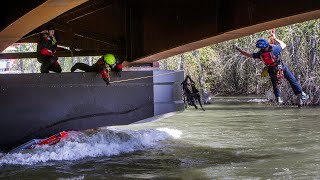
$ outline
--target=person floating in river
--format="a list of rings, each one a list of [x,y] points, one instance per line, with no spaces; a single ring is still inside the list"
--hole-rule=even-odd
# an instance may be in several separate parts
[[[71,68],[71,72],[73,72],[78,69],[82,70],[86,72],[96,72],[101,74],[102,78],[106,83],[108,85],[110,84],[109,71],[115,71],[119,77],[121,77],[122,67],[122,63],[119,61],[117,61],[113,54],[105,54],[105,55],[98,59],[96,63],[91,66],[88,65],[83,63],[77,63]]]
[[[201,100],[201,96],[199,90],[196,88],[195,83],[191,78],[188,74],[185,78],[185,80],[181,83],[183,91],[183,98],[185,105],[186,108],[188,105],[193,106],[197,109],[198,109],[197,105],[195,104],[197,100],[198,102],[204,112],[205,110],[202,105]],[[189,83],[188,84],[188,79],[191,82]],[[190,91],[189,87],[190,85],[191,89]]]
[[[310,97],[304,93],[301,86],[296,79],[289,69],[287,65],[281,60],[280,55],[281,51],[286,47],[286,44],[282,41],[276,38],[275,34],[272,33],[273,38],[278,45],[269,44],[267,40],[263,38],[258,39],[256,42],[256,47],[259,48],[259,51],[255,53],[250,53],[243,50],[236,46],[233,47],[237,50],[243,55],[250,58],[258,59],[262,60],[267,67],[267,70],[273,86],[274,94],[278,103],[280,104],[284,103],[281,97],[281,91],[280,93],[281,88],[279,83],[283,77],[286,78],[294,92],[297,97],[297,101],[298,107],[301,107],[303,103],[302,100],[306,100]]]

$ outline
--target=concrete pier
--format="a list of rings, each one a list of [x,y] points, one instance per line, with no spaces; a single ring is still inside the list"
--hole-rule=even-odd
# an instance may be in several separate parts
[[[108,87],[98,74],[94,73],[64,73],[58,74],[54,73],[44,74],[0,74],[0,81],[0,149],[4,150],[11,147],[17,146],[29,140],[36,138],[43,138],[52,135],[61,131],[76,130],[84,130],[99,127],[130,124],[151,117],[171,112],[180,111],[184,109],[180,84],[183,80],[183,71],[157,71],[123,71],[121,77],[117,77],[115,74],[111,73],[111,83]]]

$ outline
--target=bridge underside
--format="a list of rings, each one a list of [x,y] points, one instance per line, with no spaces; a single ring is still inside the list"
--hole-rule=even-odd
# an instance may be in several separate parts
[[[49,0],[37,0],[26,3],[20,0],[11,0],[1,7],[2,19],[0,26],[0,51],[15,42],[36,42],[38,37],[37,33],[41,32],[47,24],[55,24],[58,30],[57,35],[60,40],[60,44],[77,50],[74,55],[99,55],[108,52],[112,52],[122,59],[129,61],[151,62],[177,54],[212,44],[247,35],[260,31],[320,17],[320,0],[271,0],[267,1],[247,0],[202,0],[198,1],[172,0],[151,1],[147,0]],[[0,58],[5,59],[10,55],[1,54]],[[9,57],[21,57],[21,53]],[[71,53],[64,53],[63,56],[71,56]],[[29,54],[28,57],[32,57],[36,54]]]

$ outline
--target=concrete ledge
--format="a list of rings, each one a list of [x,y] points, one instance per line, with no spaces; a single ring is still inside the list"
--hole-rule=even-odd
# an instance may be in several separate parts
[[[0,75],[0,96],[1,100],[0,109],[0,149],[19,145],[31,139],[47,137],[61,131],[76,130],[82,130],[99,127],[130,124],[151,117],[171,112],[184,110],[182,105],[178,100],[181,100],[181,92],[179,88],[180,83],[183,79],[183,72],[164,71],[124,71],[121,78],[111,73],[111,81],[122,81],[107,86],[100,76],[95,73],[64,73],[58,74],[54,73],[44,74],[6,74]],[[154,74],[168,73],[171,72],[170,79],[164,75],[154,77]]]

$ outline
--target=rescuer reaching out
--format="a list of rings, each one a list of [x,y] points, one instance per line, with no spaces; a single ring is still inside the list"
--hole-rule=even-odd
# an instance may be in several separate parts
[[[91,66],[88,65],[83,63],[77,63],[71,68],[71,72],[73,72],[78,69],[82,70],[86,72],[96,72],[101,74],[102,78],[106,83],[108,85],[110,84],[109,73],[110,70],[113,71],[117,72],[117,74],[120,78],[121,76],[122,68],[122,64],[121,62],[116,60],[113,54],[105,54],[105,55],[98,59],[96,63]]]
[[[60,65],[58,62],[58,57],[54,55],[57,50],[63,50],[65,49],[57,46],[57,41],[55,37],[55,27],[51,25],[47,25],[45,31],[41,35],[38,41],[37,48],[37,52],[38,54],[37,59],[40,64],[41,62],[41,67],[40,69],[41,73],[49,73],[49,71],[53,71],[57,73],[61,73],[62,70]]]
[[[281,76],[286,78],[294,92],[297,97],[297,101],[299,108],[303,104],[302,100],[306,100],[310,97],[304,93],[300,85],[285,63],[283,63],[280,57],[281,51],[287,46],[284,42],[276,38],[275,34],[272,33],[273,38],[278,45],[269,44],[267,40],[263,38],[258,39],[256,42],[256,47],[259,48],[259,51],[255,53],[250,53],[243,50],[236,46],[234,46],[241,54],[247,57],[258,59],[262,60],[268,69],[269,76],[271,80],[273,86],[274,94],[278,103],[283,103],[280,93],[280,88],[278,83],[280,80]]]

